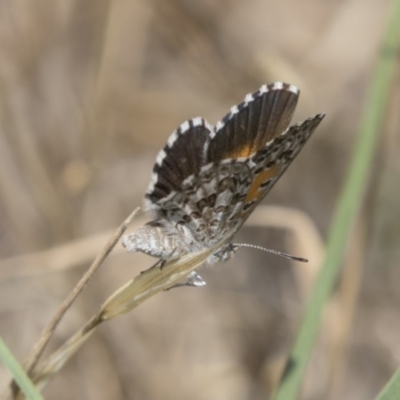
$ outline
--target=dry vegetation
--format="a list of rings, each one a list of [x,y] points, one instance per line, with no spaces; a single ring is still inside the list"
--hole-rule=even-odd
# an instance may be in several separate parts
[[[298,85],[303,90],[295,120],[320,112],[327,112],[327,118],[266,201],[286,208],[263,210],[271,216],[262,226],[244,228],[236,240],[294,252],[311,260],[310,265],[292,264],[264,253],[242,249],[232,262],[201,272],[209,285],[201,289],[178,289],[155,296],[128,315],[103,325],[44,392],[46,399],[68,400],[73,399],[194,399],[266,399],[275,384],[297,328],[312,278],[321,258],[321,241],[325,239],[334,207],[346,170],[387,14],[387,0],[346,0],[333,3],[321,0],[289,1],[125,0],[19,0],[0,3],[0,334],[22,361],[55,311],[106,241],[110,233],[141,201],[155,156],[169,134],[184,120],[201,114],[214,124],[231,106],[264,83],[282,80]],[[344,278],[330,308],[304,390],[304,399],[372,399],[400,363],[398,270],[399,202],[398,117],[399,89],[392,99],[392,111],[382,132],[379,151],[366,202],[349,249]],[[147,256],[126,254],[118,247],[70,310],[57,331],[48,351],[54,350],[87,321],[109,294],[153,263]],[[0,389],[6,386],[10,375],[0,366]],[[306,214],[315,225],[310,227]]]

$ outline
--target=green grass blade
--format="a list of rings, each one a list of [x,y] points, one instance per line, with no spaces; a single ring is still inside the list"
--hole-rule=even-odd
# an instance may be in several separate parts
[[[398,400],[400,396],[400,368],[399,368],[392,377],[388,383],[381,392],[376,398],[376,400]]]
[[[378,137],[382,126],[391,83],[395,68],[396,57],[400,34],[400,0],[394,0],[392,6],[386,31],[383,40],[383,48],[371,84],[367,101],[357,136],[356,144],[351,166],[335,212],[328,240],[326,257],[310,297],[299,333],[293,347],[281,382],[272,399],[277,400],[293,400],[298,398],[306,369],[318,332],[324,307],[330,296],[341,266],[347,242],[350,236],[354,221],[358,214],[362,201]]]
[[[43,398],[18,362],[4,342],[0,336],[0,359],[12,375],[14,379],[18,384],[27,399],[32,400],[43,400]]]

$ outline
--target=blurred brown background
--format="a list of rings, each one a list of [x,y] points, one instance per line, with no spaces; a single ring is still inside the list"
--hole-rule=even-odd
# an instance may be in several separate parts
[[[335,204],[348,167],[357,128],[387,17],[389,2],[380,0],[305,1],[117,0],[20,0],[0,2],[0,309],[0,334],[18,358],[23,359],[54,312],[106,241],[109,234],[141,202],[156,154],[172,131],[186,119],[200,115],[215,123],[235,104],[263,84],[279,80],[299,85],[302,91],[295,121],[320,112],[327,112],[327,118],[265,202],[295,209],[309,217],[321,241],[325,241]],[[43,392],[47,399],[172,399],[215,400],[268,399],[298,328],[309,286],[305,282],[319,266],[321,247],[285,209],[278,210],[275,227],[244,227],[236,240],[291,252],[311,259],[308,267],[253,250],[242,250],[230,263],[200,272],[208,284],[203,289],[178,289],[156,296],[126,316],[104,325]],[[392,111],[382,134],[364,209],[357,227],[356,239],[349,244],[346,284],[340,285],[312,360],[304,390],[303,399],[373,399],[400,363],[399,273],[397,267],[400,255],[396,245],[399,236],[398,183],[400,167],[395,155],[399,148],[394,113],[400,102],[398,89],[391,102]],[[49,348],[54,350],[89,318],[110,293],[153,263],[147,256],[125,254],[119,245],[61,323]],[[360,282],[359,267],[364,269],[358,304],[353,316],[353,307]],[[8,383],[9,373],[0,366],[0,389]]]

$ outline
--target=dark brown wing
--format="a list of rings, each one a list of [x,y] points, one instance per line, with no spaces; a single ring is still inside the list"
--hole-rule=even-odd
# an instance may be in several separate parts
[[[145,199],[146,205],[150,208],[156,208],[158,201],[166,197],[172,192],[179,191],[184,180],[188,177],[199,172],[201,168],[206,162],[206,150],[211,137],[214,133],[213,128],[201,116],[182,123],[179,128],[171,134],[165,146],[158,154],[153,170],[152,179],[146,192]]]
[[[231,108],[230,112],[216,125],[216,134],[212,139],[208,151],[208,162],[217,162],[228,158],[235,159],[243,157],[247,157],[264,147],[266,143],[278,136],[287,129],[295,110],[299,94],[299,89],[294,86],[280,82],[269,85],[263,85],[258,91],[251,95],[247,95],[244,101],[238,105]]]

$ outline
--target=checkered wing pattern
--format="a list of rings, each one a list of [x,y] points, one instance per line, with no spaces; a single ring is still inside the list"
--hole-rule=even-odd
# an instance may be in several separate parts
[[[217,164],[209,164],[202,168],[200,174],[190,176],[184,181],[180,190],[159,201],[164,217],[176,225],[183,225],[189,229],[194,240],[193,248],[198,250],[218,242],[230,231],[233,222],[232,218],[239,215],[243,206],[243,202],[252,183],[254,164],[248,159],[244,161],[226,160]]]
[[[260,201],[264,198],[300,151],[316,128],[324,117],[322,113],[310,118],[289,128],[279,136],[273,139],[255,154],[250,158],[255,165],[253,171],[252,182],[244,200],[242,209],[237,219],[239,228],[242,225]]]
[[[208,236],[210,239],[209,245],[213,245],[220,236],[233,236],[235,232],[239,229],[260,201],[264,198],[300,151],[306,142],[318,125],[324,116],[319,114],[298,124],[292,126],[278,136],[272,139],[254,154],[248,157],[243,157],[230,161],[225,161],[224,163],[230,162],[234,164],[237,169],[241,165],[247,165],[245,185],[243,179],[238,178],[238,182],[241,186],[237,188],[237,192],[233,198],[233,204],[229,207],[224,208],[222,214],[218,214],[214,209],[214,223],[210,224]],[[221,198],[227,195],[224,193],[225,187],[221,187],[217,184],[214,188]],[[203,173],[204,168],[199,175],[201,179]],[[231,178],[235,181],[235,175]],[[218,177],[215,178],[218,184]],[[219,220],[219,224],[215,222]]]

